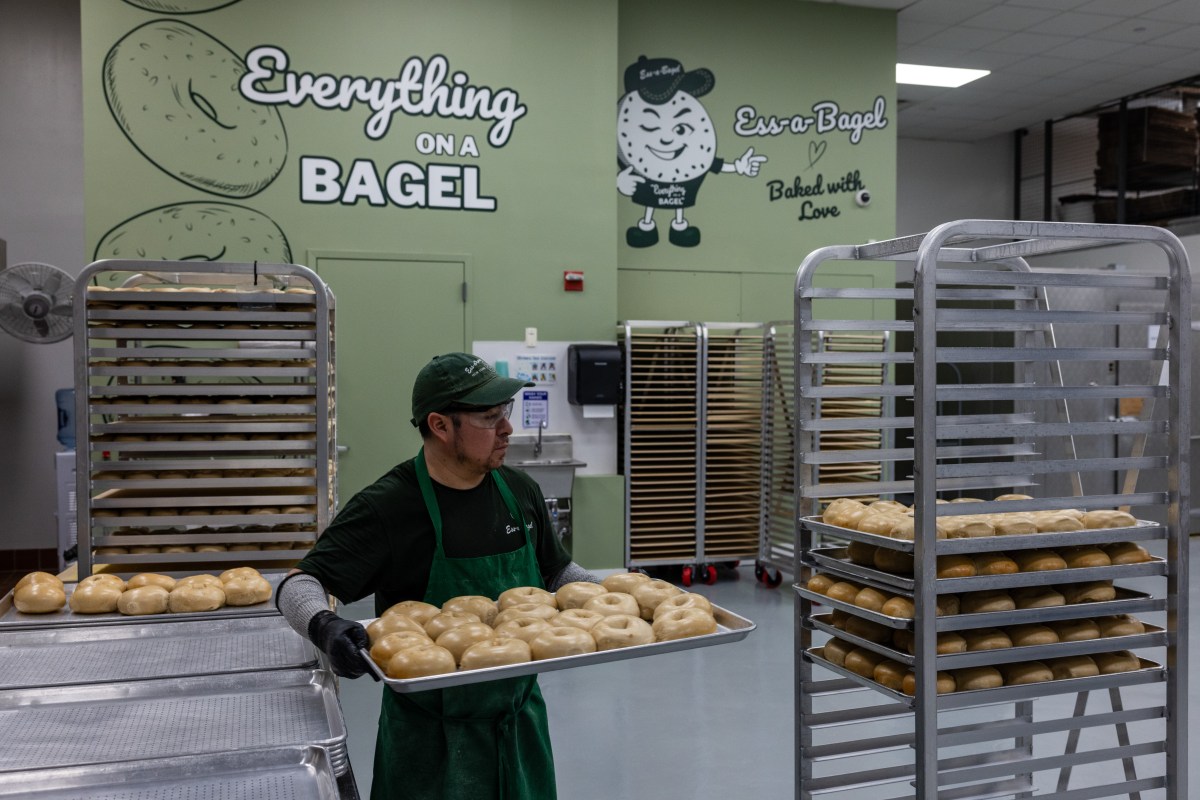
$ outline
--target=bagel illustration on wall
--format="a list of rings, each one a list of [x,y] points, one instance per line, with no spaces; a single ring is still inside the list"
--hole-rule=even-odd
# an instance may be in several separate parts
[[[288,240],[277,224],[267,216],[251,208],[229,203],[199,201],[172,204],[149,210],[123,221],[104,234],[94,252],[93,260],[110,259],[243,262],[290,263],[292,256]]]
[[[626,243],[633,248],[651,247],[660,240],[653,213],[658,209],[674,210],[667,239],[678,247],[694,247],[700,243],[700,231],[684,217],[685,209],[692,207],[707,173],[735,173],[755,178],[767,156],[755,155],[752,147],[731,163],[717,157],[715,125],[699,98],[711,91],[716,81],[710,69],[685,70],[677,59],[641,57],[624,72],[625,95],[619,101],[617,127],[620,170],[617,177],[617,191],[645,209],[641,219],[626,231]]]
[[[103,62],[103,88],[113,117],[135,148],[159,169],[194,188],[223,197],[243,198],[253,196],[270,184],[282,170],[287,154],[287,135],[277,108],[248,102],[238,91],[239,80],[248,70],[241,58],[220,41],[188,23],[175,20],[153,20],[134,29],[113,46]]]
[[[202,13],[222,8],[240,2],[240,0],[124,0],[130,5],[156,13],[181,14],[191,14]]]

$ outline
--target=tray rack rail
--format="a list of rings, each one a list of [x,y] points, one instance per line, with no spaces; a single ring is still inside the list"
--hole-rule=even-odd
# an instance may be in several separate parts
[[[944,224],[925,235],[865,245],[821,248],[808,256],[797,273],[795,373],[796,462],[796,797],[805,800],[822,796],[948,798],[1033,797],[1047,789],[1074,800],[1164,790],[1168,800],[1187,798],[1187,530],[1190,279],[1186,254],[1176,237],[1161,229],[1129,226],[966,220]],[[1012,612],[938,616],[935,605],[952,584],[935,576],[937,555],[993,548],[992,540],[937,539],[933,530],[939,518],[975,513],[1117,507],[1151,512],[1167,521],[1118,530],[1049,535],[1070,546],[1120,541],[1166,542],[1166,558],[1142,565],[1073,571],[1089,578],[1135,574],[1155,589],[1144,599],[1125,600],[1129,589],[1118,585],[1118,603],[1041,609],[1039,619],[1072,619],[1131,603],[1164,619],[1163,631],[1136,640],[1161,656],[1161,664],[1139,655],[1141,668],[1127,672],[937,695],[935,677],[949,657],[936,653],[937,632],[1006,625]],[[912,636],[913,697],[825,661],[813,633],[828,631],[814,616],[815,598],[803,586],[817,570],[816,537],[838,533],[818,521],[821,503],[852,492],[819,476],[830,453],[821,447],[820,434],[844,423],[821,415],[821,399],[858,396],[852,387],[821,386],[816,376],[825,364],[855,362],[854,354],[819,351],[808,334],[818,330],[912,333],[912,350],[884,354],[886,362],[912,364],[913,383],[872,388],[889,398],[912,398],[912,417],[881,416],[877,426],[895,434],[895,445],[879,452],[880,460],[912,464],[912,473],[861,488],[868,494],[914,497],[915,537],[910,541],[868,536],[879,548],[911,554],[913,618],[882,620]],[[812,278],[828,264],[856,260],[892,261],[914,270],[912,289],[819,289]],[[1055,310],[1047,301],[1047,286],[1114,288],[1158,303],[1159,311]],[[1115,361],[1161,364],[1160,379],[1112,386],[1063,382],[1064,364]],[[814,301],[823,298],[911,300],[911,317],[869,320],[815,319]],[[1129,326],[1158,331],[1157,342],[1126,335],[1118,347],[1058,347],[1055,332],[1083,326]],[[938,384],[937,363],[1010,362],[1014,377],[1012,384]],[[1083,580],[1067,571],[965,578],[952,582],[954,593]],[[1088,249],[1106,244],[1131,244],[1151,256],[1127,274],[1090,266]],[[820,569],[835,578],[896,590],[875,580],[880,574],[850,561],[825,558]],[[1129,453],[1078,459],[1076,441],[1093,436],[1125,436]],[[1141,398],[1143,414],[1137,419],[1078,412],[1098,406],[1072,400]],[[938,414],[939,402],[1012,402],[1012,410]],[[1044,547],[1047,534],[1002,537],[1005,553]],[[992,346],[955,347],[956,331],[996,332]],[[1033,647],[1036,661],[1077,652],[1079,642]],[[1111,493],[1082,493],[1083,474],[1108,474]],[[1038,487],[1069,475],[1072,496],[1048,496]],[[1030,647],[988,655],[997,664],[1031,659]],[[980,496],[982,503],[938,503],[939,494]],[[842,634],[852,643],[886,655],[887,645]],[[876,613],[843,604],[842,614],[879,621]],[[1129,706],[1123,688],[1144,686],[1137,699],[1150,705]],[[1108,708],[1086,712],[1091,694],[1107,695]],[[1006,492],[1023,492],[1033,499],[991,500]],[[1107,643],[1087,642],[1088,652],[1102,652]],[[847,531],[849,542],[867,536]]]
[[[701,322],[702,335],[704,448],[702,525],[703,535],[698,550],[699,560],[705,562],[735,562],[756,557],[758,552],[763,465],[764,420],[762,413],[764,382],[764,325],[760,324]]]
[[[625,563],[629,568],[690,564],[698,561],[702,519],[699,477],[702,473],[701,333],[697,323],[676,321],[626,321],[617,330],[625,355],[625,401],[621,416],[620,461],[625,479]]]
[[[95,563],[179,565],[285,564],[303,555],[327,524],[337,506],[334,297],[313,271],[299,265],[107,260],[87,266],[76,283],[74,352],[77,442],[77,498],[80,578],[91,574]]]

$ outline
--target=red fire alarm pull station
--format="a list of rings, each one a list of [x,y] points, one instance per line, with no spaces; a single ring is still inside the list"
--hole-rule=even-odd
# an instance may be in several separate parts
[[[568,270],[563,272],[564,287],[564,291],[575,291],[582,292],[584,287],[584,275],[583,271],[576,271]]]

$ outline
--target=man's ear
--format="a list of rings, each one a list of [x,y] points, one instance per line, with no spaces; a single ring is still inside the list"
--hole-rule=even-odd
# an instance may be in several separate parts
[[[450,439],[453,435],[453,421],[450,416],[438,413],[430,413],[427,418],[427,422],[432,434],[441,440],[446,441]]]

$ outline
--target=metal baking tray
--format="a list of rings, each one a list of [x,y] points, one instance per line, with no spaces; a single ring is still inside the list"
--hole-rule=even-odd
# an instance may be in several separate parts
[[[338,800],[340,794],[328,755],[323,748],[314,746],[291,746],[36,770],[0,773],[0,800],[78,800],[82,797],[102,797],[106,800],[178,800],[182,797],[210,800],[265,800],[271,798],[294,800]]]
[[[1165,611],[1165,600],[1148,594],[1116,586],[1116,600],[1100,602],[1089,602],[1042,608],[1018,609],[1011,611],[986,612],[940,616],[936,619],[937,631],[947,631],[1032,623],[1078,618]],[[913,620],[909,618],[896,618],[872,611],[810,591],[802,586],[794,585],[796,592],[812,602],[845,611],[895,629],[910,628]]]
[[[1048,548],[1129,541],[1144,541],[1167,538],[1167,527],[1158,523],[1139,520],[1134,527],[1097,529],[1066,532],[1050,532],[1030,534],[959,538],[937,540],[936,550],[939,555],[974,553],[1037,548]],[[914,541],[902,540],[822,523],[819,517],[802,517],[803,523],[815,533],[869,544],[907,553],[914,552]]]
[[[319,655],[313,645],[290,628],[282,616],[195,620],[182,619],[172,624],[71,627],[6,631],[0,651],[0,689],[126,681],[316,667]]]
[[[1059,584],[1149,576],[1166,575],[1166,561],[1159,557],[1152,557],[1150,561],[1137,564],[1013,573],[1005,575],[993,575],[958,578],[936,578],[937,593],[979,591],[1051,584]],[[815,567],[845,575],[858,577],[910,592],[915,590],[915,579],[911,576],[899,575],[852,563],[846,556],[846,548],[838,546],[813,548],[808,554],[810,563]]]
[[[16,771],[239,751],[250,748],[314,745],[326,748],[335,776],[347,771],[346,732],[331,673],[323,670],[279,670],[266,672],[15,690],[0,695],[0,773]]]
[[[734,642],[744,639],[756,626],[753,622],[730,611],[714,605],[713,614],[718,626],[718,631],[710,634],[665,642],[640,645],[593,653],[533,661],[526,663],[464,671],[411,679],[396,679],[386,677],[380,668],[369,658],[365,659],[375,675],[395,691],[402,693],[416,692],[484,682],[654,655]]]
[[[1074,693],[1161,682],[1166,679],[1166,671],[1161,665],[1141,657],[1141,669],[1109,675],[1053,680],[1015,686],[1004,686],[993,689],[960,691],[937,695],[938,711],[956,709],[988,704],[1033,700],[1053,694]],[[892,690],[847,669],[831,664],[821,656],[821,646],[805,650],[804,657],[811,662],[889,697],[909,708],[915,707],[916,699],[901,692]]]
[[[0,601],[0,631],[64,626],[125,625],[263,616],[280,616],[272,598],[251,606],[226,606],[214,611],[127,616],[116,612],[96,614],[77,614],[70,609],[69,600],[78,583],[70,582],[63,585],[69,602],[60,611],[46,614],[29,614],[18,611],[13,604],[13,591],[8,592]],[[155,554],[132,556],[104,556],[105,559],[135,559],[141,562],[161,559],[173,555],[187,556],[194,562],[197,556],[255,556],[260,554],[247,551],[238,551],[231,553],[217,553]],[[285,576],[284,572],[262,572],[263,576],[275,589]],[[162,573],[176,578],[191,574],[204,574],[195,570],[188,572],[168,572]],[[290,551],[266,551],[276,559],[285,557]],[[114,572],[120,577],[127,580],[135,572]]]
[[[1163,646],[1167,645],[1165,629],[1145,623],[1145,633],[1118,637],[1103,637],[1084,641],[1014,647],[940,655],[936,657],[937,669],[945,670],[1012,662],[1037,661],[1066,656]],[[829,615],[816,615],[810,618],[814,628],[842,640],[884,655],[891,659],[910,667],[916,662],[916,657],[887,644],[881,644],[856,636],[834,626]]]

